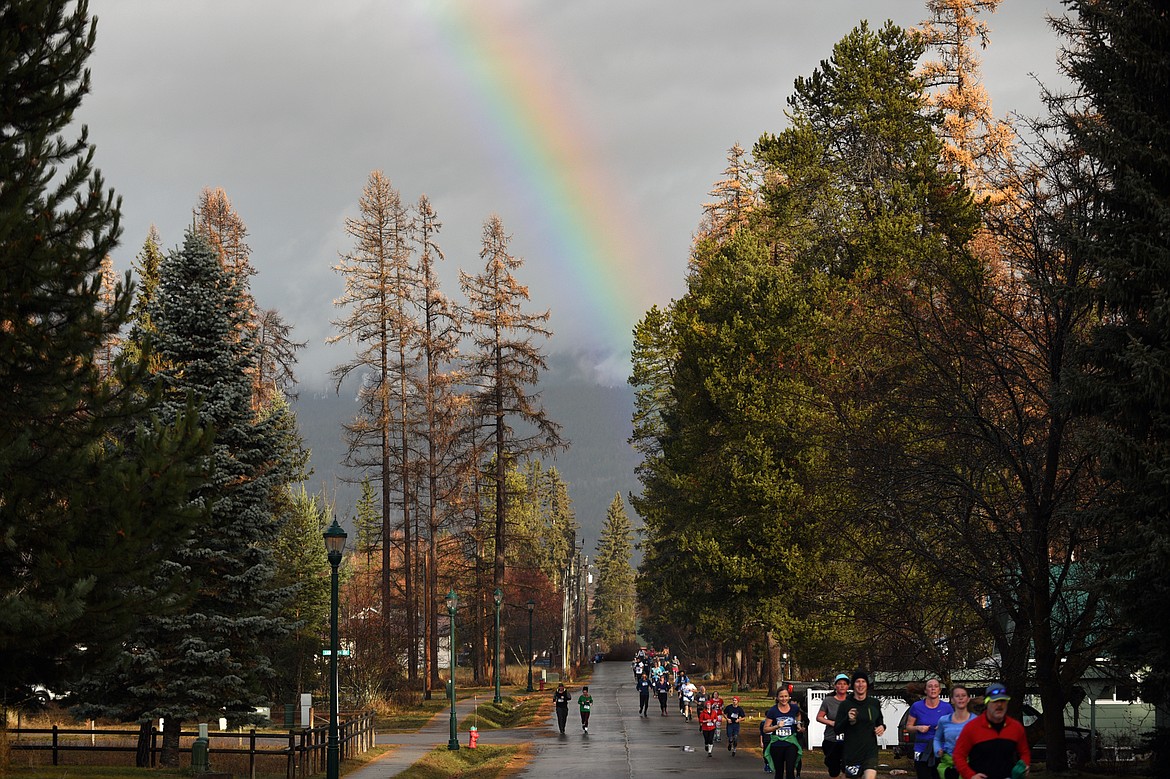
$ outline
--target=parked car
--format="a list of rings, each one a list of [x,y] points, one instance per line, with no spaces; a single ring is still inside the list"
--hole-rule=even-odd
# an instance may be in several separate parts
[[[1069,768],[1079,768],[1088,763],[1092,754],[1092,733],[1090,729],[1066,724],[1064,728],[1067,763]],[[1047,746],[1044,740],[1043,714],[1031,706],[1024,705],[1021,717],[1029,738],[1033,763],[1047,762]]]
[[[913,760],[914,750],[915,735],[908,731],[906,723],[909,715],[909,708],[903,714],[898,724],[898,738],[896,743],[892,748],[894,758],[906,757]]]

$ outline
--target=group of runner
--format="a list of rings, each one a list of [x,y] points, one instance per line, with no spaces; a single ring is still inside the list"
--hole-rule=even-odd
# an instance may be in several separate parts
[[[919,779],[1023,779],[1028,775],[1031,755],[1024,728],[1019,721],[1007,716],[1008,690],[996,681],[988,685],[984,693],[985,712],[977,716],[966,711],[967,689],[959,686],[954,689],[958,711],[938,702],[940,686],[936,680],[927,680],[927,700],[916,702],[910,710],[906,725],[915,733],[915,772]],[[830,776],[835,778],[843,773],[849,779],[876,779],[878,764],[878,739],[885,731],[880,701],[869,694],[869,678],[866,670],[858,669],[852,675],[838,674],[834,680],[834,692],[824,699],[816,719],[825,726],[824,747],[825,764]]]
[[[968,716],[958,695],[963,718],[952,717],[951,709],[929,704],[937,698],[938,684],[927,681],[927,702],[912,708],[908,725],[916,735],[915,769],[920,779],[1025,779],[1032,759],[1022,724],[1005,714],[1010,697],[1002,684],[994,683],[985,688],[985,713]],[[815,718],[824,728],[823,752],[826,769],[833,779],[844,774],[847,779],[877,779],[880,736],[886,731],[880,700],[870,694],[869,673],[859,668],[850,675],[842,673],[835,676],[832,693],[824,698]],[[667,716],[668,696],[673,689],[678,698],[679,712],[688,721],[697,718],[708,758],[713,756],[713,744],[721,740],[721,728],[725,728],[727,749],[734,756],[739,745],[740,727],[747,715],[736,695],[726,704],[718,692],[693,683],[681,668],[677,657],[666,658],[640,652],[632,664],[639,699],[639,715],[647,718],[651,692],[657,695],[662,716]],[[799,779],[803,754],[798,735],[805,730],[805,720],[787,685],[779,689],[759,728],[765,773],[784,773],[784,779]],[[570,696],[561,683],[554,695],[561,733],[565,732]],[[592,699],[585,686],[579,698],[583,730],[587,734]]]
[[[722,731],[726,732],[726,749],[734,756],[738,750],[740,725],[746,714],[736,696],[727,704],[717,690],[708,691],[704,685],[696,685],[682,668],[678,658],[667,653],[649,653],[640,649],[632,664],[635,684],[639,694],[639,716],[648,718],[651,693],[657,697],[661,716],[668,716],[668,701],[672,691],[677,698],[679,714],[689,721],[697,719],[707,755],[712,756],[715,743],[722,741]]]

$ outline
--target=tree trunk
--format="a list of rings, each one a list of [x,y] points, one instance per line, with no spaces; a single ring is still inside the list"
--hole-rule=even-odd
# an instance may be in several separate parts
[[[135,765],[139,768],[146,768],[150,767],[150,751],[152,731],[153,727],[151,722],[145,722],[140,725],[136,748]]]
[[[178,768],[180,764],[180,737],[182,721],[176,718],[168,717],[164,720],[163,745],[160,761],[161,766],[168,768]]]
[[[767,674],[768,696],[774,695],[782,676],[781,667],[781,649],[771,630],[767,630],[765,634],[767,649]]]

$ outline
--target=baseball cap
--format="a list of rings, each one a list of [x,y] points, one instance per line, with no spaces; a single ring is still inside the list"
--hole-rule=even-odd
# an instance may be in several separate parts
[[[843,680],[850,681],[849,675],[844,673],[840,673],[836,675],[833,681],[834,684],[839,681]]]
[[[997,682],[993,682],[986,688],[985,695],[985,703],[989,703],[995,701],[1009,701],[1011,698],[1005,686],[1001,683]]]

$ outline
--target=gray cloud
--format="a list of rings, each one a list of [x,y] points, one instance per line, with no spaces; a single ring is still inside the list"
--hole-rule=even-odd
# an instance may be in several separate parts
[[[461,13],[459,2],[383,2],[92,0],[91,9],[99,18],[97,51],[91,62],[94,89],[77,117],[88,124],[106,180],[123,196],[125,233],[117,264],[126,268],[153,222],[169,247],[179,242],[201,188],[222,185],[249,227],[257,274],[252,284],[262,305],[279,308],[309,347],[303,352],[301,374],[309,392],[322,388],[329,368],[344,359],[344,347],[324,347],[342,284],[329,267],[350,244],[342,229],[371,170],[382,169],[409,202],[427,192],[442,219],[448,294],[456,295],[455,268],[476,269],[481,223],[491,212],[501,213],[532,290],[534,308],[553,310],[554,350],[577,350],[594,358],[604,381],[619,379],[624,367],[597,337],[590,301],[566,282],[547,245],[555,230],[532,209],[533,191],[492,140],[501,132],[481,109],[471,68],[484,66],[467,56],[438,9]],[[920,0],[799,2],[751,1],[600,0],[569,2],[476,2],[480,13],[492,13],[496,29],[516,33],[506,44],[540,65],[584,137],[593,143],[615,206],[627,214],[642,248],[631,271],[651,280],[641,308],[681,295],[689,243],[711,184],[721,173],[727,148],[736,141],[748,148],[762,132],[783,129],[785,101],[795,77],[808,74],[861,17],[914,25],[926,14]],[[1042,18],[1060,5],[1036,0],[1010,0],[990,19],[994,44],[985,52],[987,81],[997,113],[1040,111],[1031,71],[1052,82],[1057,43]]]

